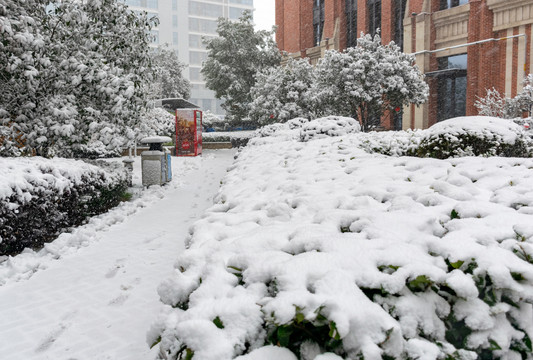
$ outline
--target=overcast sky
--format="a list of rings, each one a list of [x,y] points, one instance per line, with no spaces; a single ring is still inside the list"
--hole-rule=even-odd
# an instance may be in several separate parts
[[[254,0],[254,9],[255,7],[254,18],[255,25],[256,30],[271,30],[272,26],[275,25],[275,0]]]

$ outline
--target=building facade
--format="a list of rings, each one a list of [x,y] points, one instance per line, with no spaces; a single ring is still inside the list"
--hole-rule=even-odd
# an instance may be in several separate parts
[[[315,64],[327,49],[341,50],[354,45],[361,32],[374,34],[380,28],[383,43],[394,41],[407,53],[415,54],[417,65],[426,76],[426,80],[430,86],[430,99],[424,106],[405,106],[400,116],[383,118],[385,127],[395,129],[426,128],[441,120],[461,115],[478,115],[474,104],[478,97],[484,97],[487,89],[494,88],[508,97],[513,97],[522,90],[523,80],[533,70],[533,38],[532,34],[533,14],[533,1],[527,0],[276,0],[277,43],[280,49],[289,52],[294,58],[307,57]]]
[[[224,115],[224,111],[221,106],[222,101],[215,98],[213,91],[207,89],[201,74],[202,63],[207,57],[207,51],[201,37],[216,37],[217,19],[221,17],[237,20],[245,10],[253,11],[253,0],[125,0],[126,4],[134,11],[146,11],[149,16],[157,16],[159,20],[159,26],[153,29],[154,41],[152,45],[155,47],[159,45],[167,45],[176,52],[180,61],[187,65],[183,75],[191,81],[191,95],[189,101],[198,105],[204,110],[209,110],[216,115]]]

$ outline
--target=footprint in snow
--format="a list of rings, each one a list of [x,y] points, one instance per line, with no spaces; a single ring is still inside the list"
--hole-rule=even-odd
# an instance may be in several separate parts
[[[124,304],[129,297],[129,294],[125,293],[124,293],[111,300],[108,304],[108,305],[113,306],[119,306]]]
[[[124,267],[124,265],[125,259],[117,259],[114,266],[105,274],[105,277],[109,279],[109,278],[113,278],[117,274],[120,269]]]
[[[50,331],[50,333],[41,340],[39,346],[35,350],[35,352],[43,352],[49,349],[54,343],[71,325],[71,324],[68,320],[76,315],[77,311],[72,311],[64,315],[61,322]]]

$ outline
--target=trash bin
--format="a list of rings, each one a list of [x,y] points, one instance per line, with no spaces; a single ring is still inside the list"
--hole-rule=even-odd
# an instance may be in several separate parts
[[[172,141],[170,137],[162,136],[153,136],[151,137],[144,138],[140,141],[143,143],[149,144],[150,149],[141,153],[142,177],[142,182],[143,186],[158,185],[162,185],[172,180],[171,165],[171,160],[170,151],[162,147],[164,143]]]

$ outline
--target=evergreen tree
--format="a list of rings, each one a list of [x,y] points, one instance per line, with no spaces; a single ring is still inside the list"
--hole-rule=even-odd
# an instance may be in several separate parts
[[[208,56],[202,70],[208,88],[214,91],[217,98],[224,99],[223,107],[227,113],[227,120],[232,121],[242,121],[248,117],[252,99],[250,92],[255,83],[255,74],[264,69],[279,64],[281,57],[273,38],[274,31],[254,31],[251,12],[244,12],[241,18],[236,22],[223,18],[219,18],[217,30],[219,37],[206,41]]]
[[[153,59],[152,63],[153,69],[153,81],[150,90],[150,97],[154,99],[175,98],[179,98],[188,99],[190,95],[190,84],[189,80],[185,79],[182,74],[185,65],[178,60],[178,57],[174,51],[160,46],[153,54]]]
[[[256,77],[256,84],[251,90],[251,94],[253,101],[251,105],[250,117],[252,121],[262,124],[280,122],[284,122],[297,117],[304,117],[308,118],[312,117],[312,109],[313,105],[310,102],[310,89],[315,80],[313,68],[307,59],[303,59],[295,60],[290,58],[285,66],[272,67],[259,72]]]
[[[414,56],[403,53],[393,42],[387,45],[382,45],[380,35],[376,34],[373,38],[369,35],[364,35],[357,40],[357,46],[342,52],[333,50],[327,51],[324,58],[320,60],[316,67],[316,79],[312,93],[314,102],[319,116],[338,115],[354,117],[360,121],[364,132],[377,127],[386,111],[392,111],[410,103],[421,104],[427,100],[429,93],[429,89],[420,72],[414,63]]]
[[[56,2],[0,0],[0,25],[1,63],[5,64],[0,77],[2,96],[0,100],[0,133],[3,138],[0,147],[0,153],[4,155],[14,155],[22,153],[34,153],[45,156],[57,154],[68,156],[73,154],[77,148],[93,141],[100,141],[110,149],[118,148],[134,136],[134,129],[140,118],[140,110],[146,106],[146,84],[150,79],[150,28],[155,24],[144,15],[139,16],[128,9],[126,5],[115,0],[60,1]]]

